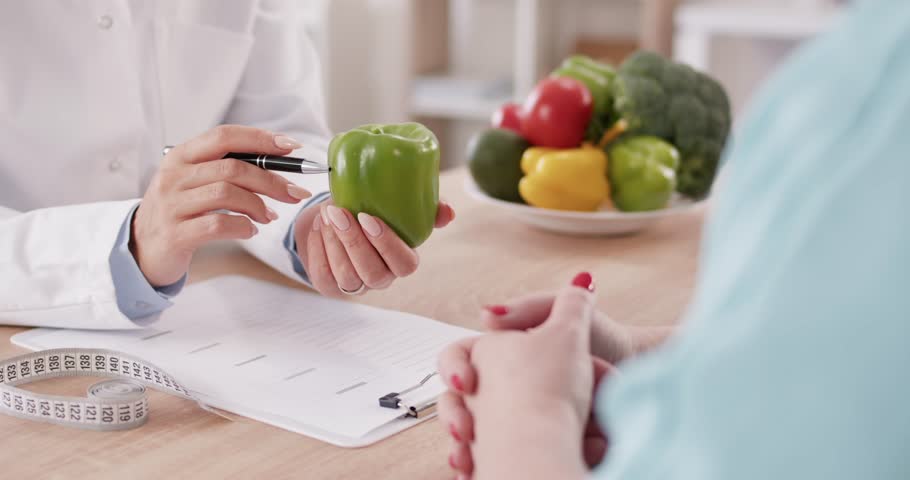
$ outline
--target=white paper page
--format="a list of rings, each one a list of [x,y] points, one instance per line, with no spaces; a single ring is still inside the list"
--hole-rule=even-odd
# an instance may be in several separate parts
[[[214,405],[242,415],[282,417],[298,424],[308,425],[329,433],[349,437],[360,437],[402,415],[404,411],[379,407],[378,397],[412,386],[436,368],[436,356],[449,342],[477,333],[414,315],[328,299],[317,295],[241,277],[222,277],[188,287],[152,327],[146,330],[109,332],[42,329],[27,332],[16,342],[35,349],[70,347],[106,348],[136,355],[166,370],[189,389]],[[414,394],[407,395],[409,400],[432,399],[444,391],[443,383],[436,376]]]

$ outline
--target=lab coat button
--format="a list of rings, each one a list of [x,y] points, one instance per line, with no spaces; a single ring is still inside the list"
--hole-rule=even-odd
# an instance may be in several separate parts
[[[102,29],[106,30],[111,28],[113,24],[113,19],[108,15],[104,15],[99,17],[97,23],[98,27]]]
[[[116,159],[112,160],[109,164],[109,169],[111,172],[115,172],[121,169],[122,165],[120,161]]]

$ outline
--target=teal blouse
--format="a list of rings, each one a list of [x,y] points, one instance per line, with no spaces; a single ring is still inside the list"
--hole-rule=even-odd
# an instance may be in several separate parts
[[[612,480],[910,479],[910,0],[865,0],[855,2],[836,28],[799,50],[764,88],[726,155],[725,177],[716,194],[703,246],[697,289],[681,331],[657,352],[627,363],[624,374],[608,382],[598,396],[598,413],[612,442],[607,457],[593,477]]]

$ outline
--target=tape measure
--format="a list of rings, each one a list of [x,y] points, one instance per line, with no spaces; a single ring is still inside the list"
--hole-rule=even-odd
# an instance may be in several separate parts
[[[194,401],[207,411],[214,411],[200,402],[163,370],[141,359],[115,351],[99,349],[68,348],[40,351],[0,361],[0,412],[22,418],[78,428],[103,431],[132,429],[147,422],[149,410],[147,387]],[[89,386],[86,398],[39,394],[16,387],[41,380],[66,376],[88,376],[113,378]]]

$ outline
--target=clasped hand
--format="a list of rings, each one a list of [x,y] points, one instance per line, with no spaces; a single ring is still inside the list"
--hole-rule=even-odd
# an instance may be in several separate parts
[[[614,368],[604,360],[591,354],[592,321],[596,314],[594,307],[593,282],[589,274],[582,273],[555,297],[533,297],[514,303],[512,308],[494,307],[485,313],[486,324],[508,329],[496,319],[508,312],[512,324],[521,330],[502,330],[456,342],[440,355],[439,371],[450,389],[438,400],[439,421],[455,440],[448,463],[464,478],[472,474],[479,478],[582,478],[585,473],[582,457],[590,466],[599,463],[606,449],[606,440],[592,415],[592,398],[597,386]]]

